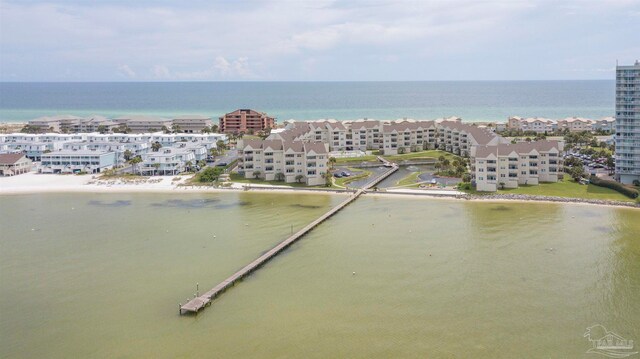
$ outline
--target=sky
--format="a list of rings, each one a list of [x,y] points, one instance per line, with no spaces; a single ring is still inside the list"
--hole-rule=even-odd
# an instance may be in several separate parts
[[[51,0],[1,0],[0,5],[0,81],[370,81],[445,80],[530,80],[613,79],[616,61],[629,65],[640,58],[640,0],[530,0],[351,0],[245,0],[191,0]]]

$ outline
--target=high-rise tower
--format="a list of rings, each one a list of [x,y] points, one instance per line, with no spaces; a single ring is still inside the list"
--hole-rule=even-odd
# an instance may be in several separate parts
[[[615,169],[616,175],[620,182],[627,184],[631,184],[636,180],[640,181],[640,61],[636,61],[634,65],[630,66],[616,66],[616,125],[615,148],[616,152],[615,159]]]

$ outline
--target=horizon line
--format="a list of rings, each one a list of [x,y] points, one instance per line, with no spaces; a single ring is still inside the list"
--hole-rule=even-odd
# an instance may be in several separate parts
[[[117,80],[108,80],[102,81],[98,80],[86,81],[51,81],[47,80],[39,81],[0,81],[0,84],[4,84],[47,83],[134,83],[377,83],[410,82],[414,83],[425,82],[554,82],[573,81],[577,82],[598,81],[615,81],[615,79],[520,79],[518,80],[156,80],[149,80],[133,81],[127,80],[123,81]]]

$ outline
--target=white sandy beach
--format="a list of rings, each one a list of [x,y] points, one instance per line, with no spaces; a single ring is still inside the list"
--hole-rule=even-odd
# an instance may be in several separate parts
[[[200,192],[204,193],[234,191],[244,191],[246,185],[241,183],[233,183],[230,187],[222,188],[203,186],[184,186],[185,181],[191,176],[157,176],[145,179],[130,180],[126,181],[118,179],[100,179],[96,176],[86,175],[68,175],[38,174],[34,172],[11,177],[0,177],[0,195],[32,194],[39,193],[69,193],[78,192],[91,193],[156,192]],[[251,188],[265,191],[272,190],[281,193],[291,192],[300,193],[301,190],[286,186],[278,186],[251,184]],[[307,193],[328,193],[313,190],[301,191]]]
[[[158,176],[126,181],[118,179],[99,179],[95,176],[87,175],[66,175],[38,174],[34,172],[11,177],[0,177],[0,195],[12,195],[46,193],[208,193],[216,193],[234,191],[245,191],[246,184],[240,183],[234,183],[229,187],[224,188],[204,186],[185,186],[184,182],[191,176]],[[505,198],[468,198],[466,193],[452,190],[390,189],[383,192],[368,191],[366,195],[370,196],[423,199],[463,200],[489,202],[552,203],[563,203],[581,205],[590,205],[631,208],[631,207],[614,204],[580,202],[568,201],[564,202],[533,199],[529,200]],[[351,195],[352,192],[327,191],[295,188],[288,186],[279,186],[255,184],[250,184],[250,190],[254,191],[292,194]]]

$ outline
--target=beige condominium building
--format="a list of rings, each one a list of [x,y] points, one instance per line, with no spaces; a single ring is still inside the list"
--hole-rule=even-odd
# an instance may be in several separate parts
[[[268,181],[283,180],[288,183],[303,182],[309,185],[320,185],[325,183],[324,175],[328,170],[328,146],[321,142],[308,142],[281,140],[242,140],[238,146],[240,153],[239,172],[244,173],[245,178],[260,178]]]
[[[521,185],[535,185],[541,182],[557,182],[562,176],[562,160],[560,155],[563,149],[562,144],[557,141],[539,141],[535,142],[524,142],[516,144],[503,144],[484,146],[474,146],[471,152],[471,168],[472,178],[475,182],[478,191],[495,191],[501,188],[515,188]]]
[[[132,133],[142,133],[160,131],[164,128],[171,129],[172,124],[172,120],[165,118],[155,116],[137,115],[132,115],[128,116],[123,116],[112,119],[119,125],[126,125],[130,129]]]
[[[202,115],[183,115],[172,118],[172,127],[180,132],[189,133],[201,133],[203,129],[210,127],[212,125],[212,121],[210,117]]]
[[[243,133],[257,133],[264,130],[275,128],[276,123],[275,118],[271,117],[264,113],[249,109],[238,109],[219,118],[219,124],[220,132],[225,133],[232,133],[236,134]]]

